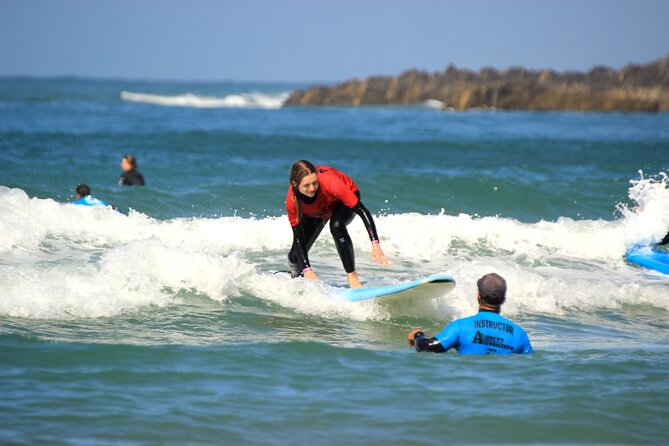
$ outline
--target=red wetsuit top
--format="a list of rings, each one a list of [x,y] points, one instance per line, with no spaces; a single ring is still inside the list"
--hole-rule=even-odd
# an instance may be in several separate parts
[[[355,183],[350,177],[334,168],[323,166],[316,166],[317,177],[319,186],[315,202],[310,204],[303,201],[300,203],[303,215],[324,220],[328,220],[331,216],[334,209],[339,202],[343,203],[347,207],[352,209],[358,204],[359,198],[354,194],[360,190]],[[300,217],[295,206],[293,190],[291,186],[289,186],[286,198],[286,206],[291,226],[297,226],[300,222]]]

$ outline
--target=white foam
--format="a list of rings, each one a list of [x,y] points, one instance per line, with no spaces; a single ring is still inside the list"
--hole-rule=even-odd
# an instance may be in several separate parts
[[[659,242],[666,235],[669,224],[669,179],[666,173],[661,172],[657,178],[645,178],[640,170],[640,180],[630,180],[629,198],[636,204],[634,206],[620,205],[618,207],[626,223],[624,232],[627,247],[635,244],[644,245]]]
[[[260,298],[292,309],[304,314],[315,315],[330,318],[348,318],[354,320],[381,319],[388,317],[387,313],[371,302],[355,303],[349,301],[336,295],[331,287],[321,282],[310,281],[305,279],[292,279],[286,274],[277,275],[271,274],[258,274],[248,281],[245,288],[247,291]]]
[[[336,297],[327,286],[270,274],[272,269],[283,269],[292,237],[286,217],[248,218],[234,217],[157,220],[133,211],[127,217],[108,208],[79,206],[28,197],[23,190],[0,187],[0,310],[0,315],[43,318],[107,316],[149,305],[168,305],[179,300],[180,291],[186,290],[224,303],[242,293],[306,314],[358,320],[387,318],[393,315],[373,304],[352,304]],[[369,243],[363,224],[356,218],[349,228],[356,248],[359,275],[369,283],[391,283],[441,271],[453,275],[459,284],[451,295],[431,303],[424,316],[444,315],[445,319],[474,312],[476,278],[494,270],[508,279],[510,297],[505,309],[509,314],[530,313],[560,314],[571,309],[589,311],[629,304],[644,304],[669,309],[669,278],[627,265],[623,256],[628,246],[660,240],[669,228],[669,190],[666,179],[641,179],[631,184],[630,196],[639,206],[621,207],[621,218],[612,221],[560,219],[554,222],[523,223],[509,218],[438,215],[404,214],[377,217],[383,248],[395,265],[383,269],[369,263]],[[325,283],[345,282],[331,237],[326,230],[313,247],[310,258]]]
[[[439,100],[433,99],[428,99],[423,102],[423,103],[426,107],[434,109],[440,110],[444,109],[445,103]]]
[[[204,294],[215,300],[223,301],[239,294],[237,287],[242,278],[251,274],[253,267],[237,256],[215,256],[190,252],[166,247],[157,238],[135,242],[108,251],[96,260],[78,258],[56,262],[25,263],[0,266],[0,314],[19,317],[40,318],[56,318],[112,316],[118,313],[150,305],[162,306],[179,301],[175,296],[182,290]]]
[[[130,102],[176,107],[205,108],[253,108],[274,109],[281,108],[290,93],[284,93],[273,95],[257,92],[236,94],[220,97],[205,96],[188,93],[177,95],[161,95],[146,93],[122,91],[120,94],[122,100]]]

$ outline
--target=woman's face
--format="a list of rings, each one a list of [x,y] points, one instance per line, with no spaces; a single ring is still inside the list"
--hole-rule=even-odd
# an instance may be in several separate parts
[[[298,186],[299,192],[306,196],[311,198],[315,195],[317,190],[319,186],[317,173],[314,172],[308,175],[303,178]]]
[[[120,165],[123,171],[129,171],[133,169],[133,166],[125,159],[127,158],[122,158],[121,164]]]

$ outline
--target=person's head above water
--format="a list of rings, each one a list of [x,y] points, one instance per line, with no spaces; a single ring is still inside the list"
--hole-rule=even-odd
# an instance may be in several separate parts
[[[79,184],[76,189],[75,192],[75,200],[78,200],[86,196],[91,195],[91,192],[90,187],[85,184]]]
[[[477,281],[478,291],[478,300],[480,308],[496,310],[499,311],[499,307],[505,302],[506,297],[507,285],[505,279],[495,273],[491,273],[483,276]]]
[[[312,197],[315,195],[318,188],[318,178],[315,166],[307,160],[301,160],[294,163],[291,170],[289,179],[293,190],[294,195],[297,199],[297,192],[307,197]]]
[[[136,169],[137,165],[137,161],[135,157],[130,154],[128,154],[124,156],[123,157],[120,165],[123,171],[130,171]]]

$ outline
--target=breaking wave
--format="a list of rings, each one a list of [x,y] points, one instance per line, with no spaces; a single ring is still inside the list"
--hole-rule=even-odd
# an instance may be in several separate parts
[[[206,108],[248,108],[277,109],[282,107],[289,94],[288,92],[275,95],[255,92],[249,93],[234,94],[222,97],[205,96],[188,93],[177,95],[162,95],[147,93],[123,91],[119,94],[121,99],[128,102],[141,103],[173,107]]]
[[[31,318],[61,318],[110,316],[143,307],[179,304],[185,295],[199,295],[223,304],[245,295],[301,313],[356,320],[383,319],[393,315],[373,303],[355,304],[336,297],[330,285],[343,285],[345,281],[333,243],[327,235],[320,236],[310,255],[323,281],[319,284],[272,273],[286,267],[286,253],[290,246],[291,232],[285,216],[254,218],[229,217],[158,220],[133,210],[128,217],[107,208],[91,208],[30,197],[21,189],[0,188],[0,315]],[[483,274],[495,270],[508,279],[510,298],[505,310],[509,314],[529,312],[555,314],[574,309],[584,311],[640,304],[669,309],[669,278],[628,264],[624,259],[625,250],[634,245],[658,242],[669,228],[669,190],[666,178],[642,178],[631,183],[629,204],[620,206],[620,218],[611,221],[562,219],[529,223],[498,217],[479,218],[468,215],[426,215],[411,213],[378,217],[383,248],[395,264],[384,269],[369,263],[369,246],[363,224],[356,219],[349,228],[358,254],[358,272],[368,284],[391,283],[439,272],[450,274],[459,282],[453,293],[431,303],[423,312],[463,316],[475,310],[475,282]]]

